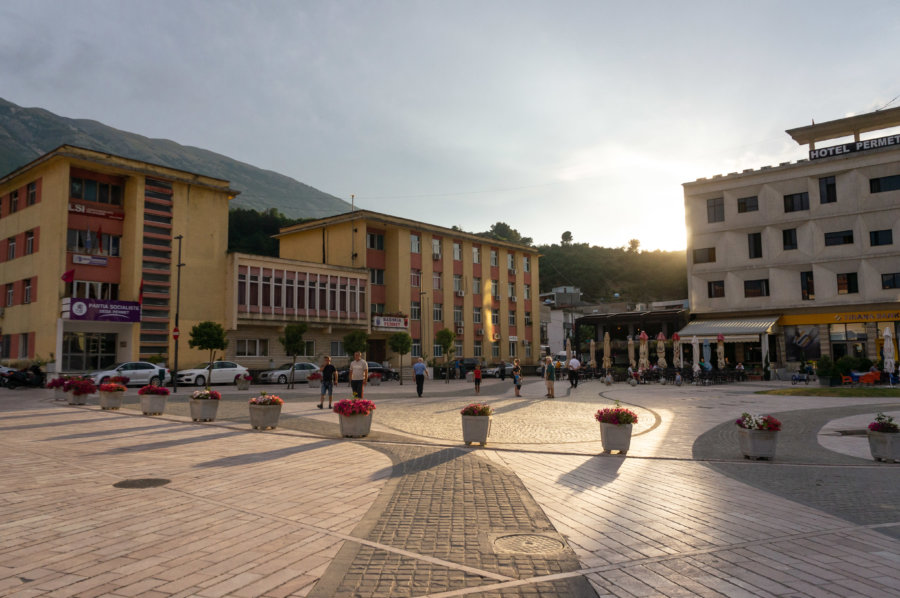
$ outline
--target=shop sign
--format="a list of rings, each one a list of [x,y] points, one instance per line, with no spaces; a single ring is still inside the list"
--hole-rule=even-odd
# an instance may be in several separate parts
[[[90,215],[104,217],[115,220],[124,220],[124,213],[90,207],[78,203],[70,202],[67,209],[71,212]]]
[[[381,328],[394,330],[407,329],[409,325],[408,318],[406,317],[392,316],[373,316],[373,326],[377,328]]]
[[[97,266],[108,266],[108,258],[105,256],[85,255],[81,254],[74,254],[72,260],[74,265],[75,264]]]
[[[784,325],[817,324],[859,323],[893,321],[900,321],[900,310],[887,310],[885,311],[861,312],[829,313],[797,315],[785,315],[779,320],[779,324]]]
[[[69,319],[74,320],[106,321],[119,322],[141,322],[141,305],[137,302],[93,299],[73,298],[69,300]]]
[[[900,146],[900,134],[897,134],[875,139],[846,143],[822,148],[809,150],[809,158],[811,160],[875,149],[890,146]]]

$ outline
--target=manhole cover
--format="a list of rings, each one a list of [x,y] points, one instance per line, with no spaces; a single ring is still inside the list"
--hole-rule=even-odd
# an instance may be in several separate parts
[[[115,483],[113,486],[117,488],[122,488],[137,489],[157,487],[168,484],[171,480],[158,478],[145,478],[141,479],[133,479],[125,480]]]
[[[532,553],[537,553],[554,552],[562,550],[564,547],[563,543],[557,540],[546,536],[533,534],[516,534],[497,538],[494,543],[496,550],[507,552]]]

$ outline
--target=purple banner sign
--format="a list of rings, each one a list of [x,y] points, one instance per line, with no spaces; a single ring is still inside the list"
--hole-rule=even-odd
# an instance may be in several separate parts
[[[70,319],[75,320],[107,321],[122,322],[141,322],[141,307],[138,302],[71,298],[69,307]]]

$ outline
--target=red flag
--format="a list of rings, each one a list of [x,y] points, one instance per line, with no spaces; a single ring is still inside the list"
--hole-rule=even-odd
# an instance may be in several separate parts
[[[141,280],[139,290],[139,295],[138,300],[139,304],[142,304],[143,300],[143,294],[144,282],[142,278]]]
[[[61,276],[61,280],[65,282],[70,283],[74,282],[75,276],[75,271],[76,270],[72,269],[67,271]]]

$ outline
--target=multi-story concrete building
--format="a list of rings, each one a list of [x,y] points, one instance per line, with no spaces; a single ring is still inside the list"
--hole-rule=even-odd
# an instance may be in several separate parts
[[[895,340],[900,312],[900,246],[894,238],[900,239],[900,135],[870,134],[900,124],[900,107],[788,130],[795,142],[809,145],[809,159],[684,183],[690,306],[695,320],[680,332],[683,338],[715,339],[719,333],[725,336],[727,352],[732,360],[761,362],[768,353],[771,363],[791,366],[826,355],[836,358],[849,354],[879,360],[884,328],[890,328]],[[818,142],[852,137],[852,141],[816,148]]]
[[[371,320],[368,359],[384,362],[391,357],[386,341],[392,332],[407,331],[413,339],[412,356],[441,357],[442,350],[435,342],[435,332],[448,327],[456,336],[454,357],[479,357],[490,362],[518,357],[526,364],[537,360],[540,340],[538,285],[538,253],[532,248],[494,240],[459,231],[365,210],[359,210],[286,228],[279,233],[281,258],[354,270],[362,268],[368,273],[368,307]]]
[[[181,329],[187,329],[202,320],[224,321],[226,306],[225,286],[228,203],[236,194],[227,181],[71,146],[65,145],[0,178],[0,345],[0,358],[55,358],[56,371],[85,371],[132,359],[171,356],[174,345],[172,334],[176,312],[176,267],[172,242],[181,236],[184,262],[180,307]],[[189,355],[185,336],[181,342]],[[199,353],[190,360],[206,357]]]

